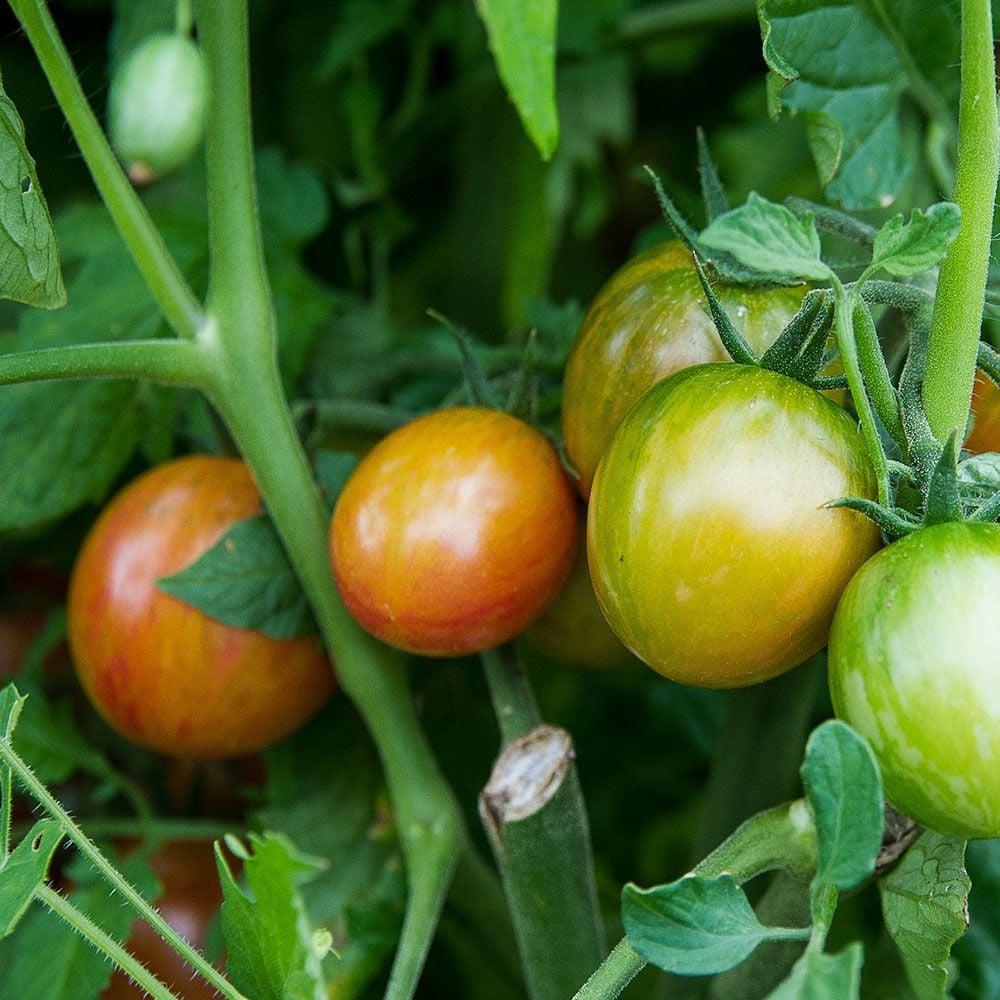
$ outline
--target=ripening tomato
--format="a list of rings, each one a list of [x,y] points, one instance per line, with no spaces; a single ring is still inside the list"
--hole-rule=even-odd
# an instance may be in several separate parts
[[[163,889],[154,903],[168,924],[198,950],[204,950],[207,931],[222,902],[222,894],[211,841],[167,841],[150,854],[149,863]],[[182,1000],[209,1000],[218,996],[217,992],[200,976],[144,921],[137,919],[126,944],[127,950],[161,980]],[[100,1000],[137,1000],[148,995],[117,968]]]
[[[875,479],[858,426],[846,412],[819,393],[790,378],[759,368],[733,364],[711,364],[683,370],[651,388],[621,422],[598,469],[591,496],[588,526],[588,552],[595,591],[608,620],[625,645],[656,670],[674,680],[706,687],[737,687],[765,680],[793,667],[824,646],[837,601],[850,578],[879,545],[878,529],[859,513],[823,506],[841,497],[875,497]]]
[[[973,453],[1000,452],[1000,389],[983,373],[979,372],[976,376],[971,407],[972,427],[963,447]]]
[[[880,764],[887,798],[902,811],[925,826],[963,838],[1000,837],[1000,550],[1000,524],[948,523],[920,529],[887,547],[860,570],[843,593],[831,630],[829,650],[830,689],[836,714],[868,739]]]
[[[295,729],[320,708],[333,686],[331,668],[316,637],[277,640],[257,631],[225,625],[157,588],[156,581],[190,565],[219,539],[233,523],[260,512],[260,496],[247,467],[238,459],[190,455],[147,471],[110,501],[95,523],[80,552],[69,584],[68,635],[78,675],[93,705],[111,726],[133,742],[171,756],[201,758],[234,756],[262,749]]]
[[[644,251],[619,270],[602,288],[583,320],[567,363],[562,398],[563,433],[568,456],[579,473],[579,489],[588,497],[595,470],[615,428],[628,410],[649,387],[674,372],[693,365],[729,360],[706,308],[706,302],[689,251],[677,240]],[[807,291],[805,287],[764,289],[719,285],[714,288],[729,316],[753,349],[760,352],[768,347],[796,313]]]
[[[387,435],[358,465],[338,500],[331,525],[330,548],[335,578],[347,608],[367,630],[392,646],[427,655],[453,656],[479,651],[511,639],[537,617],[564,581],[576,551],[577,515],[572,491],[553,448],[540,432],[510,415],[479,407],[457,407],[428,414]]]
[[[535,650],[554,660],[575,666],[599,668],[624,666],[635,661],[608,624],[595,596],[586,557],[585,532],[581,532],[581,543],[569,575],[554,599],[541,615],[524,633],[524,639]]]

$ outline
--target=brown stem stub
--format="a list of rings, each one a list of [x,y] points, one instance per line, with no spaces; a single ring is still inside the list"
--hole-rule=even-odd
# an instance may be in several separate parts
[[[575,756],[572,740],[568,732],[559,727],[542,724],[508,745],[496,760],[489,780],[479,797],[480,813],[489,833],[502,844],[504,824],[525,819],[542,809],[558,791]]]

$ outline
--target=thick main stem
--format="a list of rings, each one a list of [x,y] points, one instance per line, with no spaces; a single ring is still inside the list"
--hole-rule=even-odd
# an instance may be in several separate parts
[[[991,7],[989,0],[962,0],[962,45],[958,151],[953,199],[961,209],[961,228],[942,265],[937,288],[922,395],[927,418],[935,437],[943,443],[953,431],[963,435],[971,401],[977,348],[980,335],[1000,154]]]
[[[214,376],[208,392],[253,472],[269,512],[312,605],[326,643],[336,663],[342,686],[358,707],[380,752],[407,866],[409,894],[404,925],[386,996],[406,1000],[415,990],[464,834],[459,808],[439,771],[418,721],[409,692],[402,657],[366,635],[347,613],[334,588],[328,553],[328,518],[293,425],[277,369],[274,309],[264,261],[257,206],[250,124],[247,0],[197,0],[196,18],[208,69],[209,109],[206,137],[210,247],[209,321],[202,339],[214,356]]]
[[[193,338],[204,321],[201,306],[168,250],[160,234],[113,153],[81,87],[69,55],[43,0],[10,0],[10,4],[26,33],[108,210],[168,323],[179,336]]]

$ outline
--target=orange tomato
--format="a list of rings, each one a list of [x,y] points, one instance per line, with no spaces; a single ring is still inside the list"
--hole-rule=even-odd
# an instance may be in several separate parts
[[[260,497],[247,467],[237,459],[191,455],[151,469],[113,498],[95,523],[80,552],[71,578],[68,605],[68,636],[78,675],[96,710],[123,736],[148,748],[176,757],[217,758],[240,755],[264,748],[297,728],[321,706],[335,684],[329,664],[316,637],[277,640],[257,631],[227,626],[159,589],[155,581],[190,565],[217,541],[234,522],[260,512]]]
[[[1000,390],[983,372],[977,372],[972,399],[972,427],[963,447],[973,453],[1000,452]]]
[[[427,655],[455,656],[478,651],[511,639],[536,618],[562,585],[576,552],[577,516],[572,491],[553,448],[538,431],[510,415],[483,408],[460,406],[426,415],[390,434],[361,461],[339,498],[331,524],[330,551],[337,583],[347,608],[368,631],[395,647]]]

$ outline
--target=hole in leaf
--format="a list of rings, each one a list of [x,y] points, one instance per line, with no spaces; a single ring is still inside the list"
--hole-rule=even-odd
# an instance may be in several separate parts
[[[43,839],[43,835],[39,833],[34,839],[32,843],[32,850],[35,852],[39,851],[42,845]]]
[[[31,190],[32,186],[32,182],[30,176],[25,176],[21,181],[20,185],[21,193],[24,194],[28,194]]]

